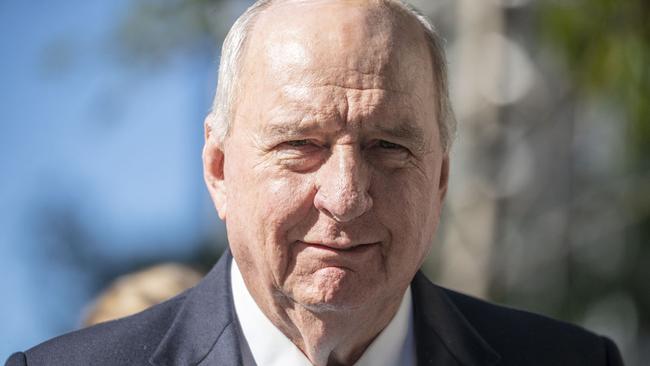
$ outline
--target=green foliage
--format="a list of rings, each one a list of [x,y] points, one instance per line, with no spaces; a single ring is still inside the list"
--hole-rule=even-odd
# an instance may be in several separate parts
[[[229,26],[227,9],[225,0],[137,0],[132,4],[122,22],[117,29],[117,44],[127,60],[135,59],[151,65],[164,63],[169,57],[179,54],[198,52],[205,52],[207,44],[216,44],[223,36]]]
[[[647,262],[650,257],[650,151],[650,2],[646,0],[544,0],[541,5],[541,35],[563,58],[579,95],[593,95],[604,96],[623,111],[626,120],[610,122],[626,124],[619,127],[627,131],[626,186],[621,206],[625,209],[628,223],[624,229],[626,243],[610,242],[609,245],[625,245],[627,254],[624,267],[617,277],[610,279],[610,285],[631,295],[640,311],[639,321],[641,334],[647,334],[650,328],[650,296],[647,290],[648,269]],[[574,283],[571,292],[581,288],[588,288],[589,284],[578,285]],[[576,277],[585,275],[582,268],[576,270]]]
[[[542,5],[542,34],[564,57],[576,84],[583,92],[603,94],[619,104],[629,119],[629,141],[633,143],[630,157],[640,163],[642,167],[648,164],[638,160],[646,160],[650,149],[650,3],[646,0],[575,0],[553,1],[547,0]]]

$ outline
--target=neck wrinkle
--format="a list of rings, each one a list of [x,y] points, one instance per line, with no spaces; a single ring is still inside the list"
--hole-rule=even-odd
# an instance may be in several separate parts
[[[273,293],[260,291],[254,286],[250,286],[240,273],[234,259],[232,266],[242,278],[250,295],[264,315],[307,357],[314,366],[323,366],[352,365],[361,358],[364,352],[373,341],[390,322],[396,314],[405,292],[384,301],[375,301],[372,308],[362,308],[357,310],[343,311],[330,310],[316,311],[298,304],[282,294],[275,297]]]

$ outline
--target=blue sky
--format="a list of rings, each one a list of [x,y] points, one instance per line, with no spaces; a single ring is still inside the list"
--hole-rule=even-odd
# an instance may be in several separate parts
[[[5,274],[0,280],[0,291],[4,299],[0,304],[0,358],[77,326],[82,308],[94,294],[109,267],[129,268],[129,264],[188,257],[199,250],[202,238],[218,235],[221,230],[202,183],[200,154],[203,116],[208,109],[214,87],[216,62],[177,57],[154,71],[132,66],[114,56],[113,31],[129,7],[127,1],[74,1],[55,2],[7,0],[0,3],[0,45],[3,52],[0,63],[0,264]],[[80,263],[74,258],[92,258],[90,262]]]

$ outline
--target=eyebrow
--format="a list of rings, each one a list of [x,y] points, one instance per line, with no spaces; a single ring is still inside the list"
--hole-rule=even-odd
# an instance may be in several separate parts
[[[395,138],[399,142],[407,142],[414,151],[420,153],[425,153],[427,146],[427,142],[425,138],[425,133],[422,128],[408,121],[404,121],[394,126],[374,126],[369,130],[373,133],[383,136]],[[301,137],[322,131],[323,127],[314,119],[309,119],[305,120],[291,120],[281,123],[269,123],[264,128],[265,136],[272,138],[284,138]]]
[[[290,121],[281,124],[275,123],[271,123],[267,124],[264,128],[265,135],[272,137],[303,136],[312,133],[321,129],[321,127],[316,121],[310,120],[306,124],[304,120],[300,121]]]

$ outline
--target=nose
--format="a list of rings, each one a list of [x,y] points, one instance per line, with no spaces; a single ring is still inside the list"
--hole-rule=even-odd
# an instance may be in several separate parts
[[[363,161],[360,152],[351,146],[343,146],[333,151],[325,164],[319,169],[317,179],[317,192],[314,198],[314,205],[321,212],[339,222],[348,222],[362,215],[371,209],[373,201],[369,193],[370,178],[369,169]]]

